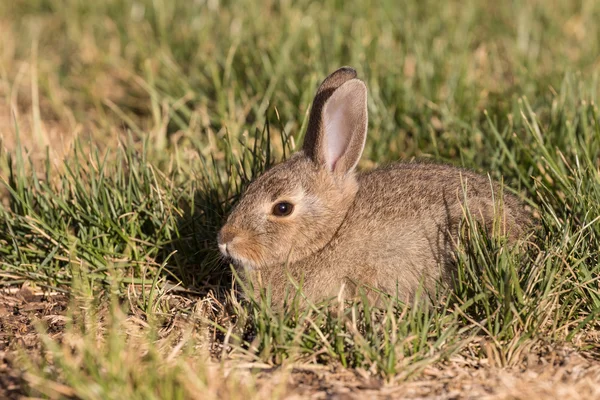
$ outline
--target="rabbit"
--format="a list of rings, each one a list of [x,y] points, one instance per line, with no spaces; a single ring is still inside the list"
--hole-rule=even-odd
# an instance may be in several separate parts
[[[428,294],[437,288],[450,285],[460,221],[464,219],[466,205],[475,220],[490,232],[496,217],[508,238],[520,238],[530,225],[530,218],[519,199],[507,193],[501,194],[501,187],[485,177],[464,169],[431,163],[401,162],[364,172],[357,172],[356,168],[364,148],[367,132],[367,88],[351,67],[342,67],[327,77],[319,87],[314,99],[302,149],[283,162],[274,166],[250,183],[218,234],[218,246],[221,253],[237,267],[244,281],[252,283],[255,289],[270,286],[272,303],[281,304],[292,282],[301,287],[305,299],[315,302],[337,296],[348,298],[359,295],[359,287],[370,288],[369,297],[380,291],[396,296],[405,302],[413,299],[421,284]],[[501,207],[497,200],[500,196],[503,200]]]

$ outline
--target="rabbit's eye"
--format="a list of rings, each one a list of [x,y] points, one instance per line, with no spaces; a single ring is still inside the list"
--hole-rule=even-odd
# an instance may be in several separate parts
[[[280,202],[276,204],[275,204],[272,210],[272,214],[276,216],[287,216],[291,214],[293,212],[294,208],[293,204],[286,202]]]

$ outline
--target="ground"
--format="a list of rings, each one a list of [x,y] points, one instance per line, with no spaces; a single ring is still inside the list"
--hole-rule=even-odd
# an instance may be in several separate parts
[[[520,399],[543,398],[579,399],[594,398],[600,395],[600,354],[597,348],[593,351],[577,351],[570,346],[538,345],[527,351],[517,365],[503,368],[490,362],[493,358],[475,360],[459,355],[447,361],[426,367],[417,379],[398,383],[375,378],[365,370],[350,370],[337,366],[304,365],[277,367],[262,363],[231,363],[225,369],[225,376],[230,369],[240,372],[240,376],[251,375],[259,395],[271,396],[276,393],[284,398],[339,399],[356,399],[360,398],[453,399],[463,398],[484,399]],[[0,324],[0,398],[18,399],[25,395],[29,377],[20,369],[14,367],[13,362],[19,351],[39,349],[40,343],[34,324],[43,321],[52,338],[59,339],[65,329],[68,298],[62,294],[35,293],[26,287],[1,293]],[[62,394],[67,396],[75,393],[65,386]]]

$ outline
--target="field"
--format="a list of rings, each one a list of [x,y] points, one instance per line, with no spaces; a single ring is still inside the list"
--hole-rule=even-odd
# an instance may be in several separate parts
[[[448,1],[419,0],[368,2],[323,1],[13,0],[0,3],[0,398],[142,399],[389,398],[588,399],[600,396],[600,4],[596,0]],[[455,292],[442,294],[433,305],[405,304],[391,297],[383,308],[372,307],[367,301],[327,302],[300,308],[297,294],[290,296],[285,314],[272,310],[268,294],[244,301],[236,274],[219,256],[215,236],[227,213],[251,179],[301,145],[312,98],[321,79],[341,65],[352,65],[369,88],[369,137],[359,168],[367,169],[396,160],[432,160],[471,168],[503,183],[523,200],[536,218],[537,228],[529,239],[512,246],[503,237],[487,237],[466,220],[457,253],[459,275]]]

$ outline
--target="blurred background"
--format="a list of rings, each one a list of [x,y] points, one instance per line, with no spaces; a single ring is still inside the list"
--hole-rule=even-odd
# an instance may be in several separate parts
[[[329,73],[343,65],[353,66],[369,86],[370,135],[364,163],[417,155],[438,157],[487,168],[490,162],[484,109],[502,130],[512,118],[519,118],[518,99],[526,95],[533,108],[562,100],[554,96],[565,85],[591,100],[597,98],[600,61],[600,3],[594,0],[460,1],[403,1],[357,2],[331,1],[108,0],[92,2],[84,0],[13,0],[0,3],[0,126],[6,146],[14,146],[14,126],[10,110],[16,112],[23,141],[38,150],[51,143],[51,152],[59,152],[77,136],[90,136],[101,146],[115,146],[115,137],[127,129],[137,136],[150,135],[152,148],[161,151],[185,140],[201,142],[204,151],[218,152],[218,142],[227,133],[235,137],[264,128],[265,120],[279,118],[273,129],[282,129],[298,137],[317,84]]]

